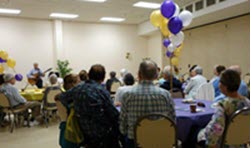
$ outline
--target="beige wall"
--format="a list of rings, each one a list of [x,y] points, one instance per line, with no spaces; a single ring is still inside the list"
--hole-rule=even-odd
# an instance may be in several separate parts
[[[217,64],[222,64],[226,66],[231,66],[229,65],[237,64],[241,65],[243,73],[244,74],[250,71],[250,39],[249,35],[250,31],[250,23],[249,15],[241,17],[210,25],[186,31],[185,32],[185,36],[184,47],[182,51],[182,54],[180,58],[180,65],[183,73],[188,70],[187,65],[189,64],[193,65],[194,64],[198,64],[202,66],[204,70],[204,74],[209,80],[213,75],[213,66]]]
[[[133,25],[123,25],[101,24],[91,24],[85,23],[67,22],[63,22],[63,47],[66,53],[66,57],[70,62],[75,72],[79,72],[81,69],[85,69],[89,70],[90,66],[94,64],[99,63],[103,64],[106,68],[107,72],[114,70],[119,74],[120,69],[125,68],[134,74],[136,74],[138,70],[138,65],[147,54],[146,52],[147,44],[147,39],[137,35],[137,27]],[[126,53],[130,53],[129,59],[126,59]]]
[[[148,47],[147,45],[147,57],[156,62],[159,67],[162,67],[162,52],[161,54],[162,47],[162,40],[160,32],[156,32],[152,34],[148,37],[147,43]]]

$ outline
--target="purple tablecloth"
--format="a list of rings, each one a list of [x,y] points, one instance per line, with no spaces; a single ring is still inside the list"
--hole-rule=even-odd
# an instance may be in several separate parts
[[[191,130],[192,128],[196,128],[197,132],[200,129],[204,128],[210,120],[214,112],[214,110],[211,106],[213,102],[212,101],[200,100],[196,101],[202,102],[207,106],[205,107],[196,107],[202,110],[201,112],[191,113],[190,110],[190,104],[182,102],[182,99],[174,99],[175,105],[176,114],[177,132],[178,139],[182,141],[183,142],[188,142],[188,136],[191,136]],[[197,136],[195,135],[194,135],[192,136]]]

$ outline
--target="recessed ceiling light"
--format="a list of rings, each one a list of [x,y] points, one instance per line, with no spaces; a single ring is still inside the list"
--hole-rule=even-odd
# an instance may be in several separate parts
[[[0,13],[9,14],[20,14],[21,12],[21,10],[15,9],[10,9],[0,8]]]
[[[160,8],[161,4],[157,3],[147,2],[139,1],[141,2],[138,2],[132,5],[135,7],[147,8],[151,9],[155,9]]]
[[[80,16],[76,14],[72,14],[60,13],[52,13],[51,12],[50,17],[57,18],[62,18],[73,19],[78,17]]]
[[[80,1],[92,2],[96,2],[101,3],[107,1],[105,0],[82,0]]]
[[[113,22],[121,22],[125,20],[125,18],[109,17],[104,17],[100,18],[100,21]]]

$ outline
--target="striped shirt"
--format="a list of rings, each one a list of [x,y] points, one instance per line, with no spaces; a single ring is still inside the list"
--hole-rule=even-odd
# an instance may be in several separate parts
[[[127,135],[129,139],[134,139],[134,126],[138,118],[139,118],[144,115],[146,115],[152,113],[162,113],[174,120],[175,120],[175,116],[174,103],[170,96],[170,93],[167,91],[154,85],[152,82],[148,81],[143,81],[138,84],[139,85],[134,86],[126,93],[122,96],[122,102],[120,117],[120,130],[122,134]]]

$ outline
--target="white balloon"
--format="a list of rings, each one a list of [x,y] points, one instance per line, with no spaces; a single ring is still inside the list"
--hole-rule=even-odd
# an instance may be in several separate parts
[[[174,52],[175,48],[175,46],[171,43],[168,47],[168,51],[173,52]]]
[[[182,21],[184,27],[188,26],[188,24],[189,26],[192,21],[193,17],[191,12],[186,10],[182,11],[179,15],[179,17]]]
[[[174,15],[172,17],[178,16],[180,12],[180,8],[175,2],[175,7],[176,7]]]
[[[178,34],[174,35],[172,34],[170,37],[170,39],[174,46],[176,46],[176,47],[183,43],[184,39],[184,34],[181,30]]]

